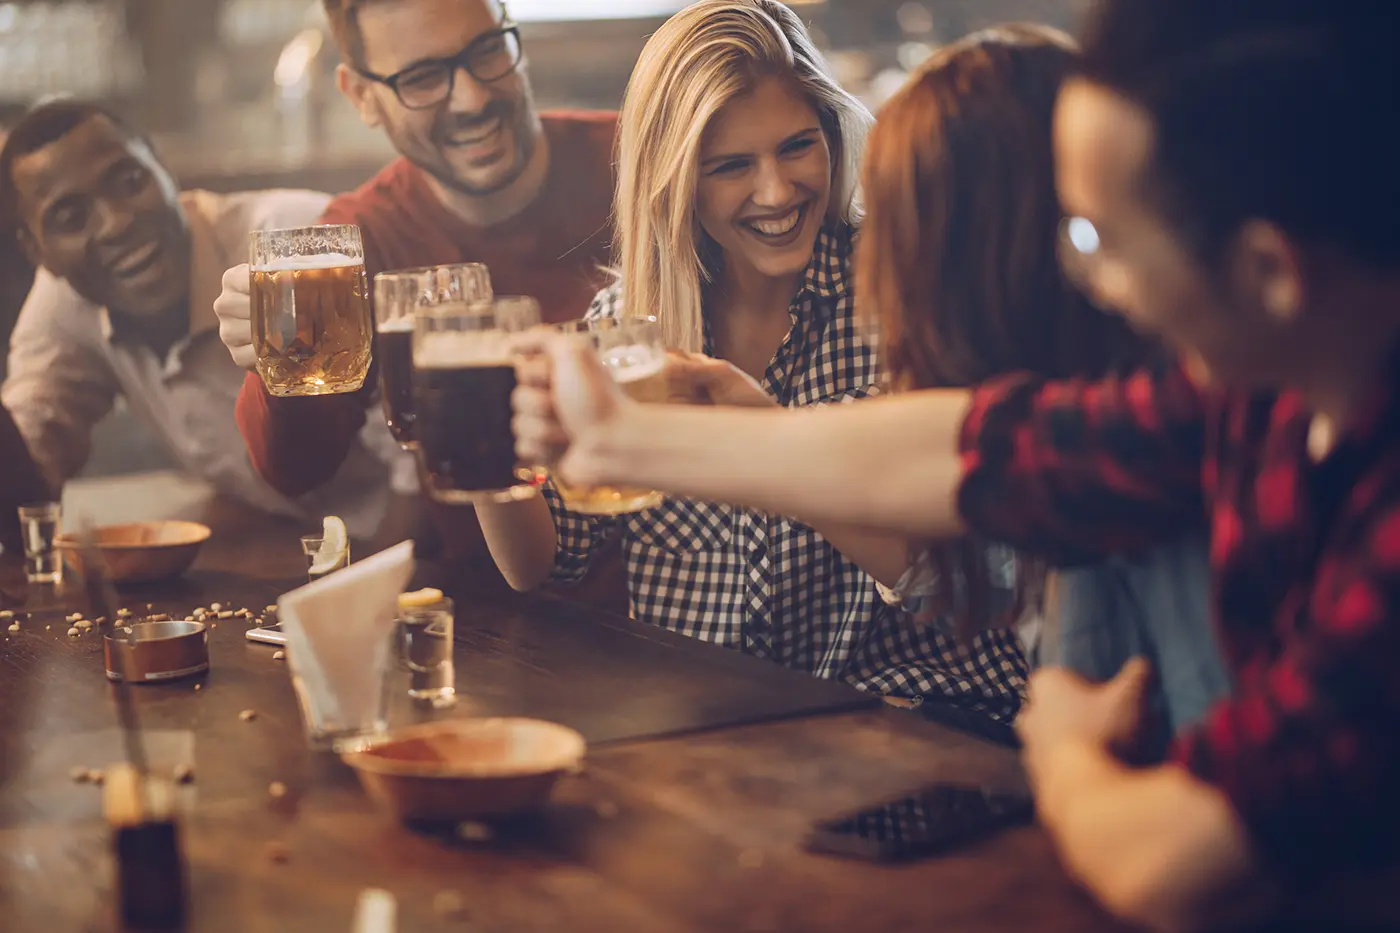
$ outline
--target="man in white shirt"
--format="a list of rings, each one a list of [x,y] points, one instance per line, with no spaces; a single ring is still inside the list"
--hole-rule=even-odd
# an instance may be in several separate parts
[[[386,511],[391,467],[402,456],[382,426],[372,420],[329,485],[293,500],[270,488],[254,471],[234,420],[234,405],[244,377],[221,344],[212,304],[220,292],[222,271],[246,257],[250,231],[314,224],[329,197],[309,191],[272,190],[226,195],[179,189],[146,140],[115,116],[91,104],[64,99],[35,108],[14,127],[0,153],[0,216],[14,219],[20,246],[40,270],[12,335],[8,374],[0,395],[49,482],[57,488],[82,468],[90,452],[92,430],[120,395],[184,470],[210,482],[216,489],[268,512],[314,519],[332,513],[341,515],[356,535],[372,535]]]

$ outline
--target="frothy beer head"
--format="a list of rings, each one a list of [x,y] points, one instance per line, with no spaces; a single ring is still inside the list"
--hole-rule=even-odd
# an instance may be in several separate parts
[[[418,333],[413,352],[414,367],[421,370],[437,370],[494,367],[513,367],[512,354],[512,334],[491,330],[487,331],[434,331]]]
[[[659,375],[665,369],[666,359],[664,351],[647,345],[630,345],[609,348],[600,354],[601,362],[619,384],[628,384]]]
[[[279,272],[345,268],[363,265],[363,260],[340,253],[326,253],[322,254],[280,257],[265,263],[250,266],[250,272]]]

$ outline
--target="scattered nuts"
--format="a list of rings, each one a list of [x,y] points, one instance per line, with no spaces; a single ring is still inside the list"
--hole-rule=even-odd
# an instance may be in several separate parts
[[[147,620],[149,622],[153,622],[170,621],[171,617],[168,613],[160,613],[149,616]]]
[[[218,613],[217,616],[218,619],[223,620],[233,618],[234,614],[232,611],[225,610]]]
[[[74,766],[69,772],[71,780],[76,783],[86,783],[89,779],[89,773],[88,769],[80,766]]]
[[[68,616],[67,616],[65,621],[69,622],[70,624],[78,621],[83,618],[81,613],[74,613]]]
[[[278,610],[276,605],[270,605],[265,608],[264,612],[268,614],[274,613]]]
[[[465,902],[460,895],[453,891],[445,890],[437,892],[433,900],[433,909],[435,913],[441,920],[452,921],[460,921],[467,918],[468,914]]]
[[[187,784],[192,782],[194,778],[194,769],[190,764],[182,763],[175,766],[173,773],[174,780],[178,783],[183,784]]]
[[[88,771],[87,780],[91,783],[99,785],[103,784],[105,780],[105,772],[99,769],[92,769]]]
[[[8,627],[8,631],[13,633],[21,630],[20,624],[16,621],[11,623]]]
[[[51,630],[52,626],[50,625],[46,625],[45,628],[46,631]]]
[[[274,781],[269,784],[268,790],[269,796],[275,799],[280,799],[286,796],[288,790],[285,784],[279,781]]]
[[[117,613],[118,617],[124,618],[132,616],[131,610],[126,608],[120,608]]]
[[[273,653],[272,658],[273,660],[278,661],[285,660],[285,652],[282,650],[278,650]]]
[[[90,631],[93,627],[93,622],[86,620],[82,620],[76,623],[76,627],[82,631]]]
[[[210,609],[214,612],[220,612],[222,609],[222,604],[217,602],[211,603]]]
[[[257,718],[257,712],[252,709],[245,709],[239,713],[239,719],[244,722],[250,722]]]
[[[74,626],[67,629],[67,635],[70,637],[77,637],[81,634],[81,630]]]
[[[95,620],[95,624],[100,626],[106,623],[108,619],[104,616],[100,616]]]
[[[269,843],[267,847],[267,853],[268,857],[273,863],[284,864],[288,862],[290,858],[290,851],[283,843],[275,841]]]
[[[456,833],[458,839],[468,842],[486,842],[492,840],[494,833],[488,825],[478,822],[468,821],[457,824]]]
[[[202,688],[202,684],[197,682],[194,686],[194,690],[199,692]]]
[[[10,610],[4,610],[0,612],[0,620],[10,620],[15,617],[15,613]]]

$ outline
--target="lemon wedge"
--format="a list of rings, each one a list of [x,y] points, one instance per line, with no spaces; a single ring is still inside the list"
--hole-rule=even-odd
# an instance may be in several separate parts
[[[323,519],[323,539],[310,571],[312,575],[317,576],[327,573],[337,568],[348,549],[348,532],[344,523],[338,516],[329,516]]]
[[[444,595],[441,590],[434,588],[426,588],[400,594],[398,598],[398,607],[400,611],[432,606],[442,602]]]

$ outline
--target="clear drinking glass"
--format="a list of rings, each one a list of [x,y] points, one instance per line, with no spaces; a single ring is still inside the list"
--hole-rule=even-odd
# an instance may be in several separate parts
[[[308,535],[301,538],[304,553],[308,559],[308,582],[314,582],[332,572],[348,566],[350,562],[350,551],[348,541],[342,549],[332,554],[325,555],[321,553],[324,543],[324,537],[320,535]]]
[[[251,324],[258,371],[269,393],[275,396],[304,396],[354,392],[362,387],[370,365],[373,330],[360,230],[352,224],[251,232],[250,237]]]
[[[57,502],[27,504],[18,508],[18,516],[23,537],[27,580],[34,583],[57,583],[62,581],[62,559],[55,544],[62,518],[62,506]]]
[[[290,641],[286,655],[293,687],[299,703],[308,744],[313,749],[344,753],[362,750],[387,733],[389,700],[388,687],[395,668],[391,646],[386,638],[377,642],[355,683],[339,683],[333,686],[323,681],[319,669],[304,662],[306,652],[296,650]]]
[[[445,305],[420,310],[416,316],[413,350],[414,399],[418,453],[430,493],[435,500],[452,503],[505,502],[527,498],[544,479],[544,471],[518,464],[511,421],[511,396],[516,386],[515,345],[518,334],[539,324],[539,307],[532,298],[503,296],[488,303]]]
[[[398,655],[402,666],[408,670],[410,676],[409,697],[440,702],[455,695],[455,670],[453,660],[454,605],[451,599],[445,598],[438,603],[424,607],[415,607],[401,610],[398,622]]]
[[[412,375],[412,344],[415,314],[418,309],[458,303],[475,304],[492,301],[493,295],[487,266],[477,263],[446,265],[382,273],[375,278],[376,356],[378,360],[382,400],[388,428],[404,450],[416,449]]]
[[[654,319],[620,319],[603,318],[562,323],[557,329],[578,339],[589,341],[597,350],[600,360],[626,394],[639,402],[664,403],[670,401],[670,389],[666,373],[666,352],[659,326]],[[603,486],[589,488],[570,486],[554,476],[554,484],[569,509],[584,514],[615,515],[639,511],[661,505],[664,496],[658,491],[631,487]]]

